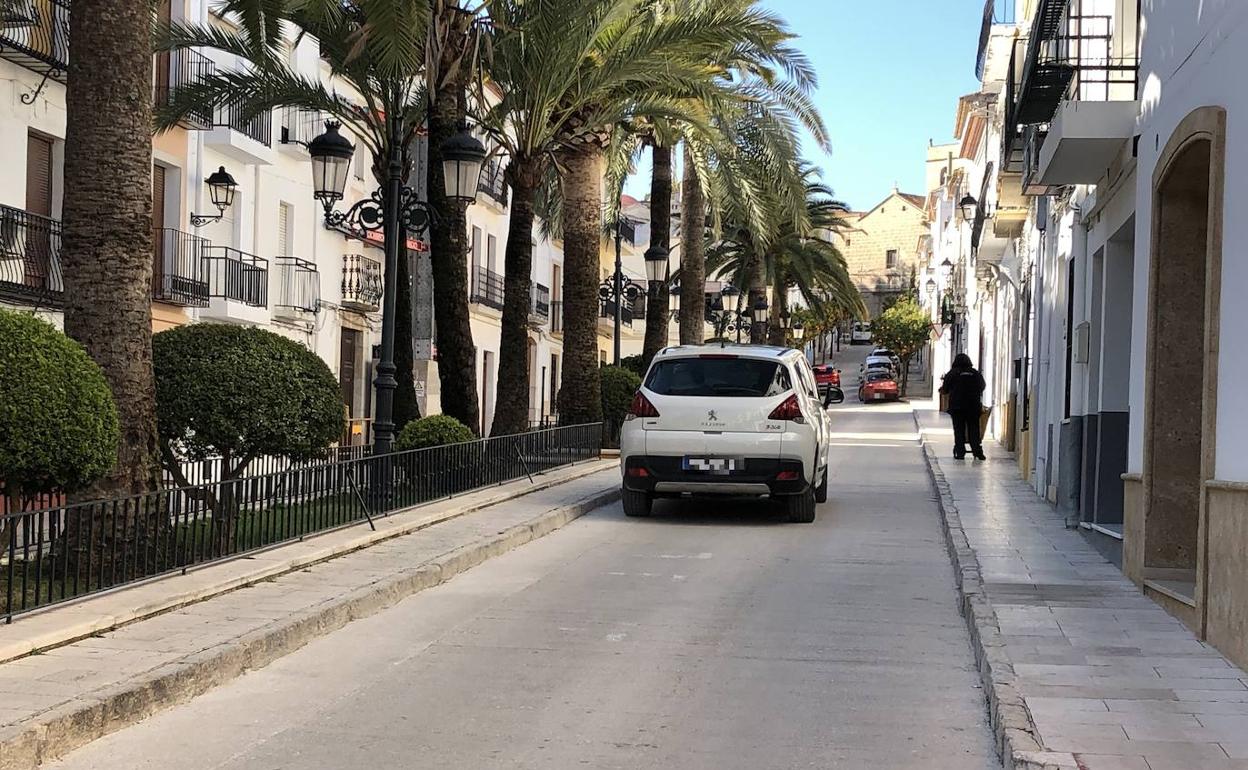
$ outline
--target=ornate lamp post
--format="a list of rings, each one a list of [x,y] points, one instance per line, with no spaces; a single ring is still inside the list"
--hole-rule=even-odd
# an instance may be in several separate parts
[[[388,119],[389,149],[384,186],[341,213],[333,207],[344,197],[347,174],[354,151],[353,144],[339,133],[340,122],[326,121],[326,131],[307,144],[312,161],[314,197],[323,204],[326,225],[361,239],[368,232],[383,231],[385,259],[381,351],[375,380],[376,408],[374,452],[378,454],[390,453],[393,445],[393,397],[396,386],[394,356],[397,269],[400,248],[406,245],[399,243],[400,225],[417,236],[427,233],[434,212],[425,201],[419,200],[415,189],[403,185],[401,122],[397,116]],[[443,144],[446,195],[457,203],[470,204],[476,200],[477,181],[486,156],[485,147],[461,124],[459,131]]]
[[[613,274],[602,282],[599,289],[599,297],[604,303],[613,302],[613,364],[618,366],[621,358],[621,341],[622,307],[626,299],[629,303],[631,308],[638,298],[646,293],[644,288],[623,274],[622,259],[622,244],[624,229],[636,225],[633,221],[621,215],[615,223],[615,261]],[[668,255],[667,250],[652,248],[645,253],[647,279],[653,281],[652,273],[661,269],[665,271]]]

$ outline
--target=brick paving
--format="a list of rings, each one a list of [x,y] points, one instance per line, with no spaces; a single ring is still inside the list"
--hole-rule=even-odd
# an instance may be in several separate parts
[[[995,612],[1000,635],[1044,754],[1037,757],[1033,766],[1095,770],[1248,770],[1248,676],[1143,594],[1077,531],[1066,528],[1063,516],[1022,481],[1013,458],[993,442],[986,442],[987,463],[952,460],[952,436],[945,418],[925,403],[916,404],[916,417],[950,491],[967,538],[978,558],[984,590]]]

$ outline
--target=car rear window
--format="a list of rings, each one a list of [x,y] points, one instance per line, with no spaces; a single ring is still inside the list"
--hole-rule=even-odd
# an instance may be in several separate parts
[[[658,362],[648,374],[645,387],[656,394],[667,396],[729,397],[762,397],[779,395],[793,389],[787,368],[773,361],[734,357],[730,358],[682,358]]]
[[[887,372],[882,372],[874,371],[868,373],[866,376],[867,381],[871,382],[882,381],[889,381],[894,378]]]

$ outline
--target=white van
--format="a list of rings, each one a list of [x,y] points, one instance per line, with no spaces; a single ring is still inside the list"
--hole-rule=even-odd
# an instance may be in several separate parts
[[[871,322],[861,321],[855,321],[852,326],[851,333],[851,345],[868,344],[872,342]]]

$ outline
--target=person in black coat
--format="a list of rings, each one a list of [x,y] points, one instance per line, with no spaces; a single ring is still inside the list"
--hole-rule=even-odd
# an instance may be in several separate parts
[[[979,460],[986,459],[983,452],[980,433],[980,422],[982,411],[982,398],[986,385],[983,377],[974,367],[968,355],[959,353],[954,359],[951,370],[943,376],[940,393],[948,396],[948,411],[952,421],[954,433],[954,459],[964,459],[968,442],[974,457]]]

